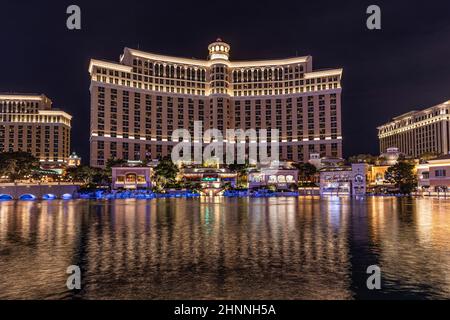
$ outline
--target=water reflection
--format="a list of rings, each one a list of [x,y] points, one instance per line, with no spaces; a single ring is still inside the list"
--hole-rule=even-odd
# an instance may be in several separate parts
[[[197,199],[159,199],[149,200],[16,202],[1,202],[0,207],[0,298],[34,298],[57,299],[63,298],[168,299],[300,299],[406,298],[450,298],[450,201],[425,199],[370,198],[364,199],[332,198],[264,198],[250,199],[201,198]],[[66,268],[74,263],[83,269],[82,290],[74,294],[66,289]],[[372,264],[380,265],[382,272],[382,291],[374,292],[366,289],[366,268]]]

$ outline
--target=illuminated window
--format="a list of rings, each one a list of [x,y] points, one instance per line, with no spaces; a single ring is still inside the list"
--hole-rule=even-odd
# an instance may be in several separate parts
[[[258,182],[256,183],[262,182],[263,178],[262,175],[256,174],[251,176],[251,181],[254,182]]]
[[[136,174],[132,173],[130,173],[126,175],[125,179],[126,183],[136,183]]]

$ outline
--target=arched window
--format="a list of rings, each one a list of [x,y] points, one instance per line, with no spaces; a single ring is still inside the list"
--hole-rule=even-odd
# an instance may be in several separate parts
[[[165,68],[165,76],[168,76],[170,73],[170,69],[168,65],[166,65]]]
[[[159,64],[155,64],[155,69],[156,67],[155,74],[158,76],[162,76],[163,74],[163,65]]]
[[[127,173],[125,177],[125,181],[126,183],[130,183],[132,184],[136,183],[137,179],[135,178],[137,177],[135,173]]]

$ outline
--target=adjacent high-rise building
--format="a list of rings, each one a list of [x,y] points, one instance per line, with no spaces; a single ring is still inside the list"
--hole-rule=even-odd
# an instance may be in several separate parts
[[[44,95],[1,94],[0,95],[0,152],[7,152],[22,151],[31,153],[36,157],[44,164],[65,164],[69,156],[70,148],[71,116],[63,111],[52,109],[52,101]]]
[[[218,39],[208,47],[209,55],[207,60],[180,58],[156,54],[125,48],[119,63],[91,60],[89,70],[91,77],[90,164],[101,167],[111,158],[134,160],[155,159],[169,155],[177,141],[171,141],[172,133],[175,129],[187,129],[194,132],[194,121],[203,121],[203,131],[213,128],[225,133],[226,129],[279,129],[279,160],[307,162],[311,153],[318,153],[322,156],[342,157],[341,104],[341,85],[342,69],[313,71],[312,56],[273,60],[251,61],[230,61],[230,45]]]
[[[413,157],[419,157],[426,154],[436,154],[434,155],[448,154],[450,150],[450,100],[421,111],[412,111],[394,118],[392,121],[378,127],[378,134],[380,145],[380,152],[383,153],[389,148],[393,147],[398,148],[400,152]]]

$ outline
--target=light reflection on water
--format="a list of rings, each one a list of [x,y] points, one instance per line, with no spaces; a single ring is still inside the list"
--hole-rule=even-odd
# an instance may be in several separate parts
[[[251,199],[202,198],[198,199],[156,199],[152,200],[0,202],[0,298],[38,299],[103,298],[126,299],[295,299],[450,298],[450,201],[430,199],[367,198],[362,200],[343,198],[264,198]],[[69,265],[79,265],[83,271],[82,290],[76,293],[68,291],[65,285],[68,274],[64,273]],[[366,268],[373,264],[380,265],[382,273],[382,290],[375,292],[366,289]]]

